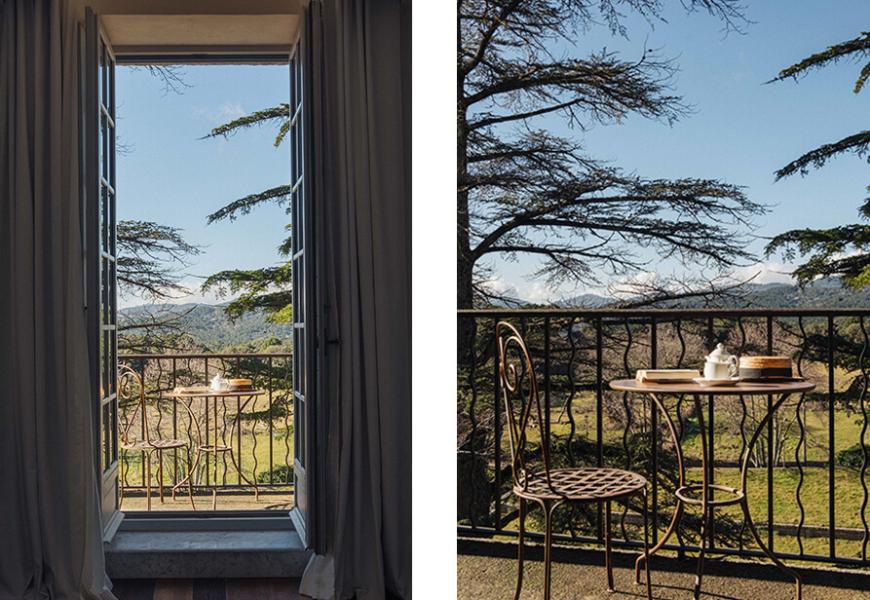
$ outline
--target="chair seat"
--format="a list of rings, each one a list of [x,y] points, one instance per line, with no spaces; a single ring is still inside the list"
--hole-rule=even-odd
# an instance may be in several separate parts
[[[522,479],[519,484],[514,486],[514,493],[524,498],[558,499],[576,501],[593,501],[617,498],[636,493],[645,488],[647,480],[639,474],[616,468],[591,467],[587,468],[557,469],[550,470],[550,485],[544,473],[533,473]]]
[[[187,447],[188,443],[179,439],[162,439],[149,442],[142,440],[127,443],[121,442],[121,448],[125,450],[135,450],[144,451],[157,449],[162,450],[181,448]]]

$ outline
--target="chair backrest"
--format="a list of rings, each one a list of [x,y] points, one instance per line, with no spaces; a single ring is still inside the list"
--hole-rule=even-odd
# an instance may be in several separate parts
[[[136,417],[140,416],[140,431],[141,439],[147,443],[151,442],[146,404],[144,381],[140,374],[127,365],[118,365],[118,382],[117,386],[119,405],[126,405],[135,400],[134,409],[128,413],[123,428],[120,432],[121,445],[129,444],[132,440],[131,433],[136,422]]]
[[[523,337],[514,326],[503,321],[496,324],[496,335],[498,343],[498,366],[500,389],[507,417],[512,459],[512,472],[514,484],[526,487],[528,483],[527,452],[528,436],[533,417],[537,419],[537,425],[541,440],[541,450],[543,461],[543,470],[548,486],[552,487],[550,475],[549,431],[545,424],[543,410],[538,391],[538,385],[532,360]]]

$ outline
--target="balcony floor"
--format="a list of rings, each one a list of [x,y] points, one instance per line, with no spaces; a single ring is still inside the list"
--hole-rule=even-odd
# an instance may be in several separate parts
[[[122,600],[188,600],[192,598],[205,598],[219,600],[303,600],[309,597],[298,594],[298,580],[284,579],[213,580],[209,579],[189,580],[120,580],[114,581],[113,592]]]
[[[266,510],[289,511],[294,505],[293,491],[260,491],[259,500],[255,500],[254,491],[218,491],[217,495],[217,510],[230,511]],[[185,490],[180,490],[173,501],[169,490],[165,491],[164,500],[161,504],[157,491],[152,489],[151,511],[191,511],[191,504]],[[121,505],[121,510],[125,512],[147,511],[147,501],[144,493],[137,490],[125,493]],[[194,504],[197,511],[211,511],[213,504],[211,491],[197,491],[194,495]]]
[[[610,594],[606,589],[606,572],[603,566],[603,551],[560,548],[554,550],[552,581],[552,600],[582,600],[646,598],[644,587],[635,585],[633,579],[633,555],[621,552],[614,553],[614,580],[616,591]],[[486,542],[473,542],[470,549],[460,542],[457,577],[458,600],[500,600],[513,598],[517,571],[514,545],[495,543],[489,549]],[[703,581],[703,597],[724,600],[791,600],[794,596],[794,584],[785,580],[779,573],[767,565],[714,558],[708,561]],[[870,573],[845,573],[841,570],[804,574],[803,600],[870,600]],[[652,565],[653,597],[657,599],[691,599],[696,561],[655,556]],[[543,563],[539,546],[527,554],[522,600],[539,600],[542,596]],[[507,556],[509,550],[514,558]]]

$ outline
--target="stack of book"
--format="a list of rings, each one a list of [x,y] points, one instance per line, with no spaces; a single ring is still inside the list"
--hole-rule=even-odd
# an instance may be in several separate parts
[[[646,384],[655,383],[662,384],[666,383],[691,382],[694,378],[698,378],[700,375],[699,371],[692,369],[645,369],[643,370],[638,370],[636,374],[636,379],[639,383]]]

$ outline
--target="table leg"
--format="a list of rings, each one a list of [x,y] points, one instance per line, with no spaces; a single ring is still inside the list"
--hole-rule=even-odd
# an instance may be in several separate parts
[[[677,460],[679,482],[678,487],[685,486],[685,473],[682,450],[674,423],[662,401],[656,394],[650,394],[658,411],[662,414],[666,422],[668,430],[673,441]],[[682,501],[677,497],[674,511],[669,525],[664,534],[655,545],[648,552],[648,556],[651,556],[664,546],[667,541],[676,530],[681,519],[684,506]],[[640,565],[646,558],[643,553],[636,559],[635,568],[635,579],[637,584],[640,584]]]
[[[249,479],[247,477],[242,471],[239,462],[237,462],[234,451],[232,447],[232,441],[235,435],[237,426],[241,430],[240,420],[242,412],[255,396],[251,396],[243,403],[241,405],[236,414],[232,424],[230,435],[229,453],[234,467],[242,480],[254,488],[255,494],[255,501],[259,501],[259,490],[257,484]]]
[[[212,483],[213,505],[213,510],[216,510],[216,505],[218,482],[218,463],[217,458],[218,454],[217,450],[218,444],[218,435],[219,431],[218,420],[217,397],[213,397],[213,414],[214,428],[213,447],[215,451],[213,454],[213,478]]]
[[[707,524],[711,516],[711,508],[708,502],[709,498],[708,479],[708,451],[706,429],[703,414],[703,408],[700,395],[694,395],[693,398],[697,416],[701,440],[702,456],[701,460],[702,476],[702,517],[700,529],[700,546],[697,563],[696,576],[693,591],[693,598],[697,600],[700,596],[706,547]]]
[[[191,486],[191,494],[194,481],[193,476],[199,463],[202,443],[202,433],[199,421],[196,419],[192,410],[192,399],[182,404],[187,411],[190,421],[190,425],[187,430],[190,431],[191,427],[195,427],[195,432],[196,450],[194,466],[190,466],[190,462],[188,459],[188,471],[186,476],[175,485],[176,489],[186,482]]]
[[[187,475],[173,486],[173,493],[184,484],[187,483],[189,499],[193,510],[197,510],[195,504],[193,497],[193,488],[194,482],[193,475],[199,463],[202,441],[202,436],[199,423],[195,418],[191,406],[193,400],[188,400],[187,403],[182,403],[188,414],[189,419],[188,434],[189,436],[191,429],[195,427],[195,436],[196,448],[195,461],[191,462],[191,446],[187,446],[186,450],[187,460]],[[193,443],[194,438],[190,437]]]
[[[802,600],[802,581],[800,575],[788,567],[767,548],[757,530],[750,514],[747,495],[745,494],[751,452],[761,433],[776,413],[778,409],[790,395],[786,392],[771,407],[771,408],[761,421],[747,444],[741,468],[741,489],[743,497],[740,503],[747,524],[756,542],[762,551],[781,571],[795,579],[795,600]]]

